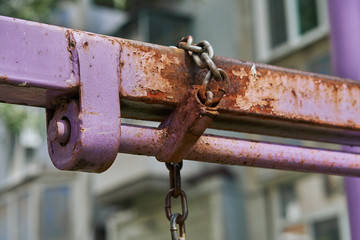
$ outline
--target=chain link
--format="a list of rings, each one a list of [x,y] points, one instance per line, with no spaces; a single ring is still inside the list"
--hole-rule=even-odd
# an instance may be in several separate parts
[[[187,198],[185,192],[181,188],[181,180],[180,171],[182,167],[182,161],[179,163],[166,163],[166,166],[169,171],[170,189],[167,194],[165,200],[165,213],[167,218],[170,222],[170,228],[172,240],[179,240],[176,236],[177,229],[176,224],[178,224],[180,228],[180,235],[179,239],[185,240],[185,221],[188,215],[188,209]],[[180,196],[182,213],[172,213],[171,209],[172,207],[171,198],[178,198]]]
[[[169,163],[165,163],[167,168],[169,171],[170,190],[173,189],[174,189],[173,197],[177,198],[180,194],[181,188],[181,180],[180,171],[182,168],[183,162],[181,161],[180,163],[176,164]]]
[[[213,61],[214,53],[213,47],[211,45],[208,41],[202,41],[197,44],[193,44],[193,36],[188,36],[181,39],[177,46],[180,48],[186,50],[193,59],[197,66],[202,69],[206,68],[209,70],[206,75],[199,90],[198,94],[200,101],[202,101],[205,106],[212,107],[216,106],[220,101],[228,89],[228,76],[225,71],[217,67]],[[181,179],[180,172],[183,162],[178,163],[166,163],[166,166],[169,171],[170,187],[165,199],[165,213],[167,218],[170,222],[170,229],[172,240],[185,240],[185,221],[188,215],[188,207],[186,194],[181,188]],[[171,198],[179,198],[180,196],[182,213],[172,213],[171,207],[172,209]],[[222,85],[218,87],[210,89],[210,82],[213,77],[217,83],[221,83]],[[177,224],[179,225],[180,231],[180,237],[177,236],[178,229]]]
[[[181,39],[178,45],[179,48],[186,50],[193,59],[197,66],[202,69],[206,67],[209,71],[206,75],[202,85],[201,91],[199,95],[201,101],[207,106],[211,107],[215,106],[219,103],[223,96],[227,92],[228,84],[228,77],[227,73],[223,70],[217,67],[213,60],[214,55],[214,51],[212,45],[207,41],[202,41],[197,44],[193,44],[193,36],[188,36]],[[209,90],[209,84],[212,77],[218,82],[224,82],[223,86],[216,89]]]

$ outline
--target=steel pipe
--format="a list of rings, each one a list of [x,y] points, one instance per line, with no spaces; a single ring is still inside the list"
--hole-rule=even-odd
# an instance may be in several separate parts
[[[225,164],[266,168],[297,171],[330,174],[348,176],[360,176],[360,155],[357,154],[326,150],[308,148],[261,142],[204,134],[194,145],[185,159],[205,162]],[[119,150],[120,153],[136,154],[141,155],[154,156],[158,154],[161,148],[163,131],[156,128],[124,124],[121,127],[121,144]]]

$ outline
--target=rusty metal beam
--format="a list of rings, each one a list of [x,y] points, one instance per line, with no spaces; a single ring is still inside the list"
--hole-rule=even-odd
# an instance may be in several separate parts
[[[122,117],[162,121],[178,103],[184,93],[193,85],[201,84],[206,72],[199,70],[183,50],[89,33],[5,17],[0,17],[1,34],[0,39],[0,101],[4,102],[42,107],[50,109],[54,109],[66,99],[79,97],[79,82],[76,77],[86,73],[91,66],[87,68],[76,64],[77,59],[71,50],[72,44],[76,44],[71,36],[75,34],[88,49],[104,49],[104,52],[115,51],[118,55],[121,107]],[[277,136],[305,139],[345,144],[360,145],[360,100],[360,84],[355,81],[293,70],[221,57],[215,57],[214,62],[228,73],[231,88],[220,103],[219,116],[210,127],[215,128]],[[104,41],[94,41],[95,37]],[[113,44],[103,44],[109,41]]]

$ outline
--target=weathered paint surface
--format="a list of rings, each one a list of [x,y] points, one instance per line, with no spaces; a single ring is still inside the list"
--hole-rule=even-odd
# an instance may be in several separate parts
[[[164,129],[165,133],[161,142],[161,150],[156,156],[157,160],[164,162],[168,162],[177,163],[181,161],[206,130],[211,123],[214,117],[218,116],[217,107],[208,107],[199,100],[199,87],[187,91],[187,92],[184,96],[173,112],[160,124],[159,129]]]
[[[101,49],[105,52],[120,51],[118,61],[120,86],[119,91],[121,100],[127,103],[122,110],[122,116],[161,121],[165,118],[162,109],[174,108],[186,91],[193,85],[200,85],[205,75],[204,70],[199,70],[185,52],[179,49],[94,34],[10,18],[0,17],[0,24],[2,31],[0,38],[0,101],[4,102],[37,106],[55,109],[65,99],[79,94],[79,74],[85,75],[88,70],[82,66],[73,48],[74,35],[81,36],[83,49]],[[218,128],[289,137],[293,137],[351,144],[360,144],[360,100],[360,84],[353,81],[327,76],[308,73],[221,57],[215,57],[214,62],[229,74],[230,89],[221,102],[219,108],[220,116],[211,126]],[[148,109],[155,107],[159,110],[156,114],[140,111],[136,112],[133,108],[141,105]],[[106,81],[104,70],[98,77]],[[12,94],[16,90],[23,94]],[[81,60],[91,62],[92,58]],[[103,44],[108,41],[112,44]]]
[[[62,170],[73,170],[93,172],[102,172],[109,168],[115,159],[120,143],[120,124],[119,76],[120,68],[119,64],[120,52],[120,45],[115,45],[108,39],[98,36],[93,36],[89,38],[81,32],[71,32],[67,31],[66,34],[68,41],[68,51],[70,58],[71,73],[69,78],[64,82],[71,87],[79,85],[79,93],[78,97],[79,101],[73,100],[69,103],[64,101],[57,108],[54,114],[51,109],[47,109],[48,125],[48,147],[51,159],[56,167]],[[63,142],[61,138],[52,137],[59,129],[52,129],[59,126],[53,122],[69,122],[68,133],[62,135],[69,135],[67,143]]]
[[[268,117],[290,121],[327,125],[333,125],[346,128],[360,128],[360,123],[356,120],[360,115],[360,102],[356,99],[360,94],[360,85],[353,81],[322,75],[303,72],[265,65],[246,62],[220,57],[216,57],[215,61],[217,65],[225,70],[229,75],[230,84],[231,88],[220,104],[220,111],[233,115],[250,115]],[[145,102],[156,103],[177,103],[182,94],[192,85],[201,83],[204,73],[185,60],[189,58],[181,50],[141,43],[122,40],[123,50],[126,54],[121,56],[123,60],[122,73],[122,87],[121,91],[122,97],[141,99]],[[256,69],[256,75],[250,70],[253,65]]]
[[[69,142],[64,146],[50,144],[49,152],[55,155],[54,162],[61,169],[96,171],[102,171],[109,167],[114,158],[114,148],[122,152],[155,156],[159,153],[165,132],[157,129],[122,126],[121,144],[119,148],[120,134],[120,110],[119,95],[126,104],[122,112],[126,118],[127,111],[134,113],[133,106],[142,107],[147,110],[155,107],[158,111],[150,116],[138,110],[134,115],[138,118],[164,120],[161,110],[174,108],[185,92],[195,85],[200,85],[205,75],[205,71],[200,71],[184,51],[172,48],[88,33],[14,19],[0,17],[0,25],[3,30],[0,36],[0,48],[0,101],[48,108],[48,119],[57,116],[62,119],[61,112],[71,99],[80,99],[79,113],[70,112],[68,117],[71,127]],[[354,81],[247,62],[220,57],[215,57],[214,62],[228,73],[231,87],[218,106],[219,118],[214,125],[222,128],[255,132],[294,137],[307,137],[345,143],[352,142],[359,145],[360,116],[359,109],[360,85]],[[359,156],[355,154],[302,148],[205,135],[198,140],[186,158],[193,160],[260,167],[359,176]],[[302,131],[293,131],[303,128],[307,130],[307,135],[301,135]],[[248,122],[247,126],[241,128],[243,122]],[[22,39],[13,42],[9,39]],[[318,134],[321,130],[324,134]]]
[[[357,154],[306,148],[261,142],[259,142],[204,134],[195,144],[184,159],[199,161],[232,165],[236,165],[267,168],[276,169],[331,174],[347,176],[360,176],[360,155]],[[161,142],[166,131],[160,129],[123,124],[122,129],[121,143],[125,143],[120,145],[119,152],[133,154],[155,156],[161,151]]]

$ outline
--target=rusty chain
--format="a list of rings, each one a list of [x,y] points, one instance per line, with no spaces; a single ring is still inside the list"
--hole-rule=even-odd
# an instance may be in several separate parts
[[[200,88],[199,93],[199,97],[203,104],[210,107],[214,107],[219,103],[223,96],[228,90],[228,76],[226,72],[220,68],[218,68],[212,60],[214,56],[214,51],[212,45],[207,41],[202,41],[197,44],[193,44],[193,36],[188,36],[181,39],[178,45],[179,48],[186,50],[193,59],[197,66],[202,69],[206,68],[209,70],[204,79]],[[224,83],[217,87],[210,89],[209,84],[212,78],[214,78],[218,82]]]
[[[179,240],[177,239],[185,240],[185,221],[188,215],[188,211],[187,198],[185,192],[181,188],[181,180],[180,171],[182,167],[182,161],[179,163],[166,163],[166,167],[167,167],[169,171],[170,185],[170,189],[167,194],[165,200],[165,211],[167,219],[170,221],[170,228],[172,240]],[[172,213],[171,209],[172,207],[171,198],[178,198],[180,195],[181,203],[182,213]],[[178,224],[180,228],[180,238],[176,237],[178,229],[175,224]]]
[[[197,44],[193,44],[193,36],[188,36],[181,39],[178,45],[179,48],[186,50],[193,59],[197,66],[202,69],[207,67],[208,71],[200,87],[197,95],[203,104],[208,107],[216,107],[228,89],[228,76],[225,71],[217,67],[213,61],[214,53],[213,47],[211,45],[208,41],[202,41]],[[185,221],[188,215],[188,207],[186,194],[181,188],[181,178],[180,173],[183,163],[182,161],[178,163],[165,163],[168,170],[169,170],[170,188],[165,199],[165,213],[167,218],[170,222],[170,229],[172,240],[185,240]],[[172,209],[171,198],[179,198],[180,196],[182,213],[172,213]],[[210,84],[212,77],[218,84]],[[179,238],[177,235],[178,230],[177,225],[179,225],[180,231]]]

